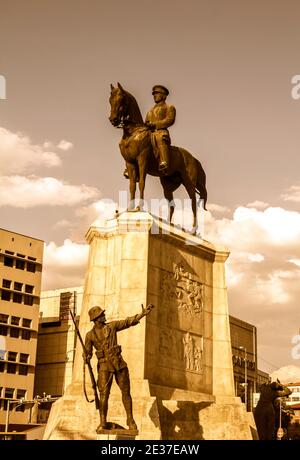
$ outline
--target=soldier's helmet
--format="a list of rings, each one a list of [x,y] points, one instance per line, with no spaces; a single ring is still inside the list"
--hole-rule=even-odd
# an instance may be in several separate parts
[[[165,87],[162,85],[155,85],[152,89],[152,96],[155,92],[159,92],[165,94],[167,97],[169,93],[169,90]]]
[[[99,306],[95,306],[91,308],[90,308],[88,312],[89,313],[90,321],[93,321],[99,317],[105,314],[105,310],[101,309]]]

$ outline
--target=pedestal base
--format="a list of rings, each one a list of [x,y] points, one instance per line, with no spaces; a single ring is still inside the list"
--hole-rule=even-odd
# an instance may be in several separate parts
[[[122,354],[129,367],[131,392],[133,400],[133,413],[138,429],[135,439],[151,440],[170,439],[216,440],[227,439],[233,440],[252,439],[251,427],[255,427],[240,400],[234,396],[234,388],[227,294],[224,265],[229,253],[226,249],[163,223],[147,213],[125,213],[114,220],[94,223],[86,235],[90,250],[79,328],[83,338],[92,327],[88,312],[93,305],[101,305],[106,311],[107,321],[123,319],[140,312],[140,305],[152,303],[155,307],[152,312],[133,328],[118,332],[118,342],[122,347]],[[45,433],[45,439],[95,439],[121,436],[125,433],[96,433],[100,420],[94,405],[87,403],[83,396],[82,350],[80,345],[76,346],[73,379],[64,396],[53,405]],[[108,421],[126,427],[126,414],[122,403],[120,390],[114,381],[109,401]],[[96,375],[96,357],[91,360]]]
[[[43,439],[52,440],[124,440],[128,439],[145,440],[246,440],[255,439],[255,424],[251,413],[246,413],[245,407],[237,397],[218,398],[204,397],[198,401],[193,398],[197,395],[186,392],[186,397],[191,399],[183,399],[185,391],[180,392],[181,400],[163,400],[150,395],[149,387],[145,381],[141,385],[141,391],[138,399],[133,397],[133,414],[139,430],[116,429],[96,431],[99,424],[99,414],[96,410],[94,404],[88,403],[82,395],[82,384],[73,384],[69,386],[65,395],[53,404]],[[117,391],[113,391],[109,403],[108,419],[110,423],[120,427],[126,426],[126,415],[120,396]]]

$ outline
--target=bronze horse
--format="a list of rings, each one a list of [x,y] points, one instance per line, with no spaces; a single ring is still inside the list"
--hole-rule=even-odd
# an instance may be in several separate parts
[[[203,199],[205,209],[207,199],[206,182],[206,176],[200,162],[184,149],[179,147],[171,146],[169,163],[167,175],[158,170],[159,162],[151,143],[151,130],[144,124],[141,113],[135,98],[119,84],[116,88],[111,85],[111,93],[109,101],[111,106],[111,113],[109,119],[113,126],[123,129],[123,136],[119,145],[121,153],[126,163],[130,182],[130,196],[131,204],[134,203],[137,181],[139,184],[140,198],[139,203],[135,210],[141,210],[144,197],[144,192],[146,175],[158,176],[163,187],[164,195],[169,205],[169,221],[171,222],[174,210],[174,202],[173,193],[181,184],[185,186],[187,192],[191,200],[193,215],[193,230],[196,234],[197,224],[197,210],[196,193],[200,195],[200,199]]]

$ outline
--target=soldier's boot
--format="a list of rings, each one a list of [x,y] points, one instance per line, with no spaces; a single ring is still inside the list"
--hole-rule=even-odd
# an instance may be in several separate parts
[[[161,143],[159,146],[160,157],[159,170],[165,174],[167,173],[168,167],[169,148],[169,146],[165,143]]]
[[[123,396],[123,402],[126,412],[127,416],[127,420],[126,423],[129,429],[132,430],[137,430],[137,426],[133,417],[132,410],[132,400],[130,394],[129,396],[127,395],[128,396]]]
[[[100,412],[100,424],[97,428],[97,433],[99,430],[108,429],[108,423],[107,423],[105,415],[104,416],[103,412]]]
[[[97,431],[100,429],[107,429],[108,427],[107,419],[108,405],[108,401],[104,400],[100,397],[100,406],[99,410],[100,414],[100,424],[97,429]]]

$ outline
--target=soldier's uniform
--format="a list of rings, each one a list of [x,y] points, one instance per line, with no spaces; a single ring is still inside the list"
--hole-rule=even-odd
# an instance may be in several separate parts
[[[137,429],[132,413],[132,401],[130,393],[130,384],[128,368],[121,354],[121,347],[117,343],[117,332],[138,324],[140,319],[145,315],[141,313],[125,319],[126,320],[114,321],[103,324],[102,328],[94,326],[86,335],[85,342],[85,347],[87,354],[87,359],[91,359],[93,352],[93,346],[96,350],[96,355],[98,359],[98,386],[100,394],[100,412],[101,426],[105,427],[108,407],[108,401],[113,378],[115,376],[116,381],[122,393],[122,399],[127,415],[127,424],[130,429]],[[101,316],[104,312],[100,307],[94,307],[89,310],[91,322]]]
[[[167,104],[164,100],[155,104],[155,105],[146,115],[145,123],[153,125],[151,139],[153,148],[159,159],[159,169],[167,169],[169,161],[169,154],[171,142],[168,128],[174,124],[176,116],[176,110],[174,106]],[[160,92],[166,96],[170,93],[163,85],[155,85],[152,90],[152,95],[156,92]]]

